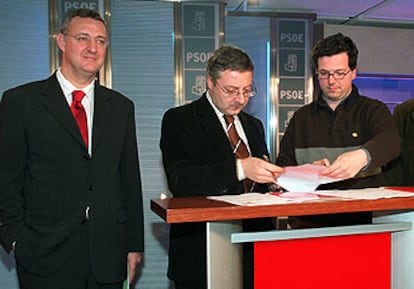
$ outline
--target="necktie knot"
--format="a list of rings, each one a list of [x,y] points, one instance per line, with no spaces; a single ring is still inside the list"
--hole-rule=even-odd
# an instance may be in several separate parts
[[[85,95],[85,93],[81,90],[74,90],[72,93],[74,103],[75,102],[81,102],[83,98]]]
[[[228,125],[234,122],[234,117],[231,115],[224,115],[225,120],[227,125]]]

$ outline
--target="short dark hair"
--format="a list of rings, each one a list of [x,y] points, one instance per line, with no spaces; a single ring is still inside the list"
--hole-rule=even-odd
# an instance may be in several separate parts
[[[220,77],[220,73],[225,70],[240,71],[240,72],[247,71],[254,71],[254,67],[253,63],[247,53],[240,49],[240,48],[228,45],[224,45],[219,48],[213,52],[212,56],[209,58],[206,71],[213,81],[214,82]]]
[[[98,12],[94,10],[81,8],[82,9],[78,9],[72,10],[68,12],[63,16],[61,25],[60,30],[61,34],[66,34],[71,21],[74,17],[89,18],[99,21],[101,21],[104,25],[106,30],[108,31],[107,26],[104,20]]]
[[[351,70],[353,70],[357,67],[358,50],[355,44],[351,38],[347,36],[344,36],[341,32],[336,34],[332,35],[318,41],[314,47],[312,51],[312,57],[313,63],[316,69],[318,68],[318,60],[320,57],[329,56],[335,55],[344,52],[346,52],[348,56],[348,64]]]

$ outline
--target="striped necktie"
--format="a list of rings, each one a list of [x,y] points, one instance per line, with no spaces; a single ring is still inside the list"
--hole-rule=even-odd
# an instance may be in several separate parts
[[[232,146],[233,152],[236,157],[237,158],[241,159],[249,157],[249,153],[246,145],[240,137],[237,132],[234,122],[234,116],[224,115],[227,127],[226,129],[231,146]],[[251,180],[246,178],[243,182],[245,192],[250,192],[253,190],[254,186],[254,182]]]

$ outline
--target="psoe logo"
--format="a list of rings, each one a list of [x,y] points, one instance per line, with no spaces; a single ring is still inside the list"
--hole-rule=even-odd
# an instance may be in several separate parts
[[[289,110],[288,112],[287,110],[286,120],[285,118],[284,124],[285,128],[287,128],[289,124],[289,123],[293,116],[295,112],[295,110]]]
[[[204,75],[196,75],[194,79],[194,84],[191,88],[191,92],[193,95],[200,96],[203,94],[206,89],[206,79]]]
[[[287,61],[284,66],[286,71],[292,72],[296,72],[297,70],[297,55],[295,54],[289,54],[287,60]]]
[[[192,29],[196,31],[205,31],[206,27],[206,13],[202,11],[196,11],[194,15],[194,18],[192,22]]]

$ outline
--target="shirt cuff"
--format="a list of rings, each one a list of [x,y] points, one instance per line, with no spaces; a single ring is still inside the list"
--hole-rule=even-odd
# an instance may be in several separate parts
[[[369,152],[366,148],[360,148],[366,153],[367,157],[367,165],[362,168],[361,171],[365,171],[369,166],[371,162],[372,158],[370,153]]]
[[[236,159],[236,167],[237,177],[239,181],[241,181],[245,179],[246,177],[244,173],[243,167],[241,163],[241,160],[240,159]]]

